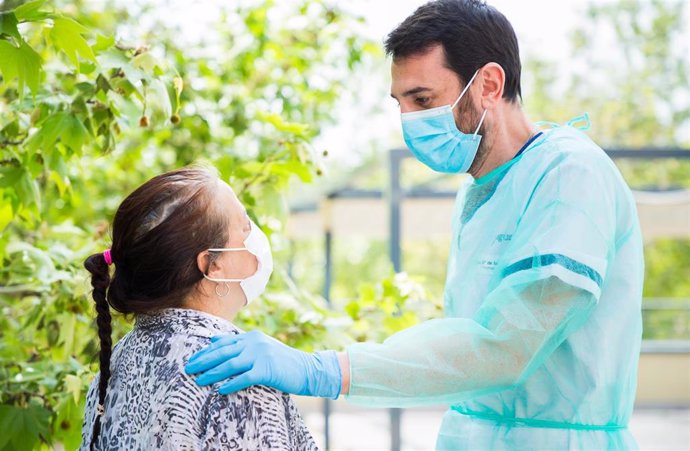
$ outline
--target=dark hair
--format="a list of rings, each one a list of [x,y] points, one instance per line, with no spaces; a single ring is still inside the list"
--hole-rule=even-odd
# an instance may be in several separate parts
[[[110,360],[112,344],[110,307],[124,314],[151,313],[161,309],[181,306],[185,298],[203,277],[197,266],[197,254],[209,248],[224,247],[228,239],[229,216],[213,200],[220,181],[215,173],[206,168],[184,168],[154,177],[131,193],[118,208],[113,221],[111,256],[115,271],[111,281],[108,265],[102,253],[93,254],[86,259],[84,266],[91,274],[92,295],[96,305],[98,332],[101,344],[98,400],[99,410],[104,404],[110,372]],[[100,429],[101,416],[97,413],[92,434],[91,449],[95,445]]]
[[[476,71],[487,63],[494,62],[502,67],[506,76],[503,98],[513,103],[521,96],[521,66],[517,38],[511,24],[502,13],[482,1],[474,0],[433,0],[419,7],[387,36],[385,43],[386,53],[395,60],[426,52],[433,46],[440,44],[443,49],[448,67],[458,75],[462,83],[466,84]]]

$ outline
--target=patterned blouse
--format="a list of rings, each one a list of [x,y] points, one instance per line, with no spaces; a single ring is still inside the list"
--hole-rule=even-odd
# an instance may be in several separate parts
[[[111,357],[111,376],[106,394],[104,415],[96,449],[103,450],[312,450],[318,449],[289,395],[267,387],[257,386],[226,396],[217,393],[218,384],[200,388],[184,370],[184,365],[191,355],[209,343],[211,336],[239,332],[230,322],[195,310],[179,309],[167,309],[156,315],[139,315],[133,329],[116,346]],[[87,398],[80,451],[89,449],[96,412],[99,375],[90,386]]]

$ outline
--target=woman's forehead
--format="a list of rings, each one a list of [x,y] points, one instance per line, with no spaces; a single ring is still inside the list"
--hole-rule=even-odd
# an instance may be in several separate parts
[[[232,218],[242,218],[246,217],[246,210],[239,200],[230,186],[224,181],[220,181],[219,200],[230,209],[230,214]]]

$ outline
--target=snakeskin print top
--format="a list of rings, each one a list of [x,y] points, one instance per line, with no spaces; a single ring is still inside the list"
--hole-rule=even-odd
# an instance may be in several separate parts
[[[226,396],[217,394],[218,385],[201,387],[184,370],[184,365],[191,355],[209,343],[211,336],[239,332],[230,322],[199,311],[183,309],[167,309],[156,315],[139,315],[133,329],[116,345],[111,358],[111,377],[108,384],[101,429],[95,449],[104,450],[317,450],[316,445],[289,395],[267,387],[257,386]],[[98,375],[90,386],[87,398],[80,451],[89,449],[97,407]]]

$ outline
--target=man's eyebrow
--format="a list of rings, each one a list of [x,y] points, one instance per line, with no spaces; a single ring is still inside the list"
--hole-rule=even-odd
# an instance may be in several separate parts
[[[421,92],[431,91],[431,88],[420,86],[419,86],[406,91],[402,94],[402,97],[406,97],[417,94]],[[391,92],[391,97],[396,98],[392,93]]]

